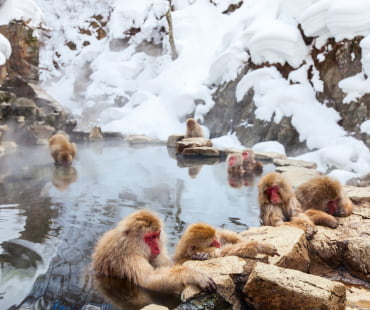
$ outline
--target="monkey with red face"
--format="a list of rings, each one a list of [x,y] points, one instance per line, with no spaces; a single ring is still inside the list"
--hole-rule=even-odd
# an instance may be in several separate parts
[[[353,209],[353,205],[351,201],[345,193],[339,181],[327,176],[319,176],[321,177],[316,177],[298,186],[295,192],[297,198],[301,204],[304,210],[315,209],[323,211],[333,216],[345,217],[350,215]]]
[[[233,255],[248,258],[254,258],[259,253],[270,255],[278,255],[277,251],[273,245],[268,244],[255,241],[245,242],[240,236],[233,232],[226,230],[217,230],[210,225],[203,223],[197,223],[189,226],[184,233],[176,247],[174,259],[176,263],[182,263],[188,260],[203,260],[211,258],[229,256]]]
[[[140,210],[128,216],[119,223],[117,227],[105,233],[97,243],[92,258],[92,265],[94,270],[100,274],[127,279],[140,286],[152,290],[179,293],[186,285],[191,284],[195,285],[203,289],[210,291],[215,289],[215,284],[212,279],[205,274],[194,269],[184,266],[172,266],[165,247],[165,236],[161,220],[153,213],[147,210]]]
[[[227,167],[227,171],[230,177],[242,177],[244,173],[243,164],[243,157],[241,153],[235,152],[236,153],[231,153],[227,156],[226,161]]]
[[[300,203],[297,199],[291,186],[285,178],[280,173],[272,172],[262,177],[258,186],[258,198],[260,209],[260,217],[263,225],[277,226],[287,222],[291,225],[297,226],[305,230],[307,238],[312,238],[315,231],[316,231],[315,224],[324,225],[333,228],[337,227],[338,224],[335,218],[319,210],[311,210],[303,211]]]
[[[51,137],[50,137],[48,142],[51,154],[54,160],[56,166],[57,165],[70,166],[77,152],[76,144],[74,143],[70,143],[68,137],[62,134],[56,134]]]

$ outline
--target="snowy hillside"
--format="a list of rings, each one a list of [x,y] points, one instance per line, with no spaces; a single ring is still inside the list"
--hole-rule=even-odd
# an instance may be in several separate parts
[[[86,130],[97,124],[104,130],[120,131],[125,134],[144,134],[156,138],[167,139],[168,135],[184,131],[183,117],[195,111],[195,117],[201,120],[214,104],[212,97],[212,86],[234,80],[249,58],[257,65],[265,62],[287,64],[297,69],[286,79],[273,67],[249,71],[242,79],[237,87],[236,96],[240,100],[251,87],[255,90],[256,117],[268,120],[274,112],[276,122],[284,116],[292,116],[292,122],[299,134],[313,152],[299,157],[317,162],[321,171],[335,168],[329,173],[343,180],[370,172],[370,153],[364,143],[350,137],[338,123],[340,116],[336,111],[318,103],[314,92],[322,90],[322,82],[315,71],[312,85],[303,73],[312,63],[310,56],[311,45],[306,45],[298,28],[299,23],[305,33],[316,38],[312,44],[321,47],[330,36],[338,40],[345,38],[351,39],[358,35],[366,37],[361,41],[363,73],[341,81],[340,86],[347,95],[347,103],[369,90],[370,56],[370,2],[366,0],[254,0],[244,1],[239,8],[239,0],[173,0],[172,20],[175,44],[179,57],[172,61],[166,16],[169,2],[165,0],[143,0],[139,1],[121,0],[28,0],[22,4],[7,0],[0,10],[1,21],[6,20],[2,11],[12,3],[13,15],[27,19],[34,16],[38,20],[41,15],[35,7],[35,2],[43,13],[44,28],[51,28],[47,35],[40,35],[43,45],[40,57],[41,77],[43,85],[54,97],[73,112],[79,120],[81,128]],[[234,135],[215,140],[216,144],[232,143],[239,146]],[[362,132],[370,134],[369,120],[361,125]],[[205,104],[196,106],[194,100],[202,100]],[[266,143],[265,149],[276,144]]]

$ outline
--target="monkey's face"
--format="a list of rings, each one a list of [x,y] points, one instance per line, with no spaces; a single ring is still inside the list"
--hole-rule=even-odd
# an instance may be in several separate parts
[[[273,204],[279,204],[281,203],[281,199],[279,191],[279,187],[276,185],[268,187],[264,190],[265,195],[268,197],[269,201]]]
[[[341,199],[339,198],[335,200],[331,200],[327,202],[326,207],[326,212],[334,216],[339,216],[343,212],[343,208],[341,206]]]
[[[149,232],[145,234],[143,238],[145,243],[149,246],[150,250],[150,255],[152,259],[156,258],[160,253],[159,238],[160,240],[160,231],[157,231],[153,232]]]
[[[187,128],[191,130],[194,129],[195,125],[195,122],[193,120],[189,120],[187,123]]]
[[[228,160],[228,166],[230,167],[234,167],[232,166],[236,165],[237,160],[236,156],[230,156]]]
[[[243,160],[245,160],[249,159],[249,155],[248,151],[244,151],[242,152]]]
[[[56,164],[66,166],[68,166],[72,164],[72,160],[73,158],[71,153],[69,152],[60,152],[57,157],[57,160]]]

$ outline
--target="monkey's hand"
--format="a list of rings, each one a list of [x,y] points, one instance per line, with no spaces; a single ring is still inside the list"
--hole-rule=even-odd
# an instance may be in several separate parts
[[[198,252],[194,253],[191,257],[192,260],[206,260],[210,258],[209,254],[205,252]]]
[[[272,256],[280,256],[280,255],[277,250],[272,244],[264,243],[258,243],[257,245],[257,249],[258,253],[265,254]]]
[[[193,283],[190,283],[197,286],[202,290],[204,290],[208,292],[212,292],[216,290],[216,285],[213,279],[206,274],[202,272],[198,271],[193,271],[195,272],[194,274],[195,278],[193,279]]]

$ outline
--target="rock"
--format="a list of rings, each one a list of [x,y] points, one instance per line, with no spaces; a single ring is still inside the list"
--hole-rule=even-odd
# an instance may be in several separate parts
[[[256,227],[250,228],[246,231],[239,234],[241,235],[245,241],[251,241],[251,240],[270,243],[278,249],[279,256],[268,257],[268,262],[281,267],[299,270],[304,272],[308,272],[310,263],[310,259],[308,249],[308,245],[304,231],[296,227],[285,225],[275,227],[269,226]]]
[[[370,239],[363,236],[369,236],[370,219],[363,217],[360,213],[362,207],[355,205],[354,214],[348,217],[338,218],[339,222],[339,226],[335,229],[331,229],[326,227],[317,226],[317,231],[310,243],[311,255],[313,258],[317,256],[333,268],[344,267],[354,276],[369,282],[370,266]],[[363,208],[368,211],[370,208]]]
[[[293,187],[296,187],[309,180],[313,178],[314,177],[322,175],[319,171],[312,169],[305,168],[301,167],[289,166],[282,166],[276,168],[276,171],[282,173],[282,175],[288,179],[290,183]]]
[[[0,143],[0,147],[3,148],[6,154],[9,153],[10,153],[16,150],[17,148],[17,144],[13,141],[4,141]]]
[[[154,139],[146,136],[138,135],[133,135],[131,136],[126,137],[126,141],[131,144],[160,144],[164,142],[158,139]]]
[[[27,98],[21,97],[16,99],[14,103],[12,105],[13,112],[15,116],[23,116],[27,119],[36,120],[39,114],[39,109],[33,100]]]
[[[205,146],[208,147],[212,147],[212,143],[211,140],[204,138],[188,138],[177,142],[176,145],[176,147],[177,153],[182,154],[183,150],[186,148],[193,147],[191,148],[197,147],[201,147]]]
[[[282,159],[286,159],[286,156],[282,154],[275,152],[255,152],[255,159],[258,160],[267,160]]]
[[[96,126],[92,128],[89,134],[89,141],[95,141],[102,140],[103,138],[102,132],[100,127]]]
[[[0,133],[4,133],[8,131],[9,128],[8,125],[0,125]]]
[[[345,309],[346,295],[346,290],[344,285],[338,282],[328,280],[318,276],[311,275],[295,270],[286,269],[275,266],[262,263],[257,263],[248,280],[243,289],[245,296],[246,302],[258,309],[305,309],[309,310],[314,309]]]
[[[236,294],[235,289],[235,285],[230,275],[233,274],[241,274],[245,269],[247,265],[247,260],[234,256],[229,256],[227,257],[217,258],[204,261],[188,261],[183,264],[189,267],[195,268],[208,274],[215,282],[217,286],[217,293],[223,297],[226,301],[234,305],[238,305],[240,302]],[[184,301],[186,301],[200,293],[200,291],[197,287],[188,285],[183,291],[180,298]],[[253,264],[254,264],[254,260],[250,260]]]
[[[148,305],[142,308],[141,310],[170,310],[167,307],[159,305],[153,304],[149,304],[151,305]]]
[[[220,154],[218,150],[214,148],[210,147],[188,147],[184,149],[183,148],[182,155],[185,156],[194,156],[213,157],[220,157]]]
[[[23,116],[18,116],[16,120],[17,122],[18,123],[22,123],[20,124],[25,123],[25,117]]]
[[[220,295],[216,293],[210,294],[204,294],[196,296],[182,303],[177,307],[173,310],[236,310],[241,309],[236,306],[232,305],[223,299]]]
[[[317,164],[316,163],[308,162],[300,160],[296,160],[287,158],[275,158],[274,160],[273,158],[273,163],[277,166],[288,166],[301,167],[311,169],[315,169],[317,168]]]
[[[370,187],[370,173],[364,176],[359,178],[355,178],[348,180],[346,184],[348,185],[360,187]]]
[[[370,201],[370,187],[360,187],[348,186],[344,186],[344,190],[351,199],[352,200],[356,202],[357,202],[365,200]]]
[[[40,124],[34,124],[36,125],[32,125],[29,127],[30,131],[35,139],[36,140],[36,144],[40,144],[43,145],[48,144],[48,140],[52,135],[55,131],[55,128],[48,125]]]
[[[9,103],[13,103],[16,99],[16,98],[15,94],[11,93],[12,92],[2,91],[0,89],[0,103],[5,102]],[[0,88],[1,89],[3,86],[0,87]]]
[[[346,310],[355,309],[370,309],[370,290],[367,290],[359,288],[353,287],[349,287],[351,288],[347,288],[346,294],[347,300],[347,305]]]
[[[184,139],[184,135],[172,135],[168,137],[167,144],[168,147],[176,147],[176,143],[181,140]]]

